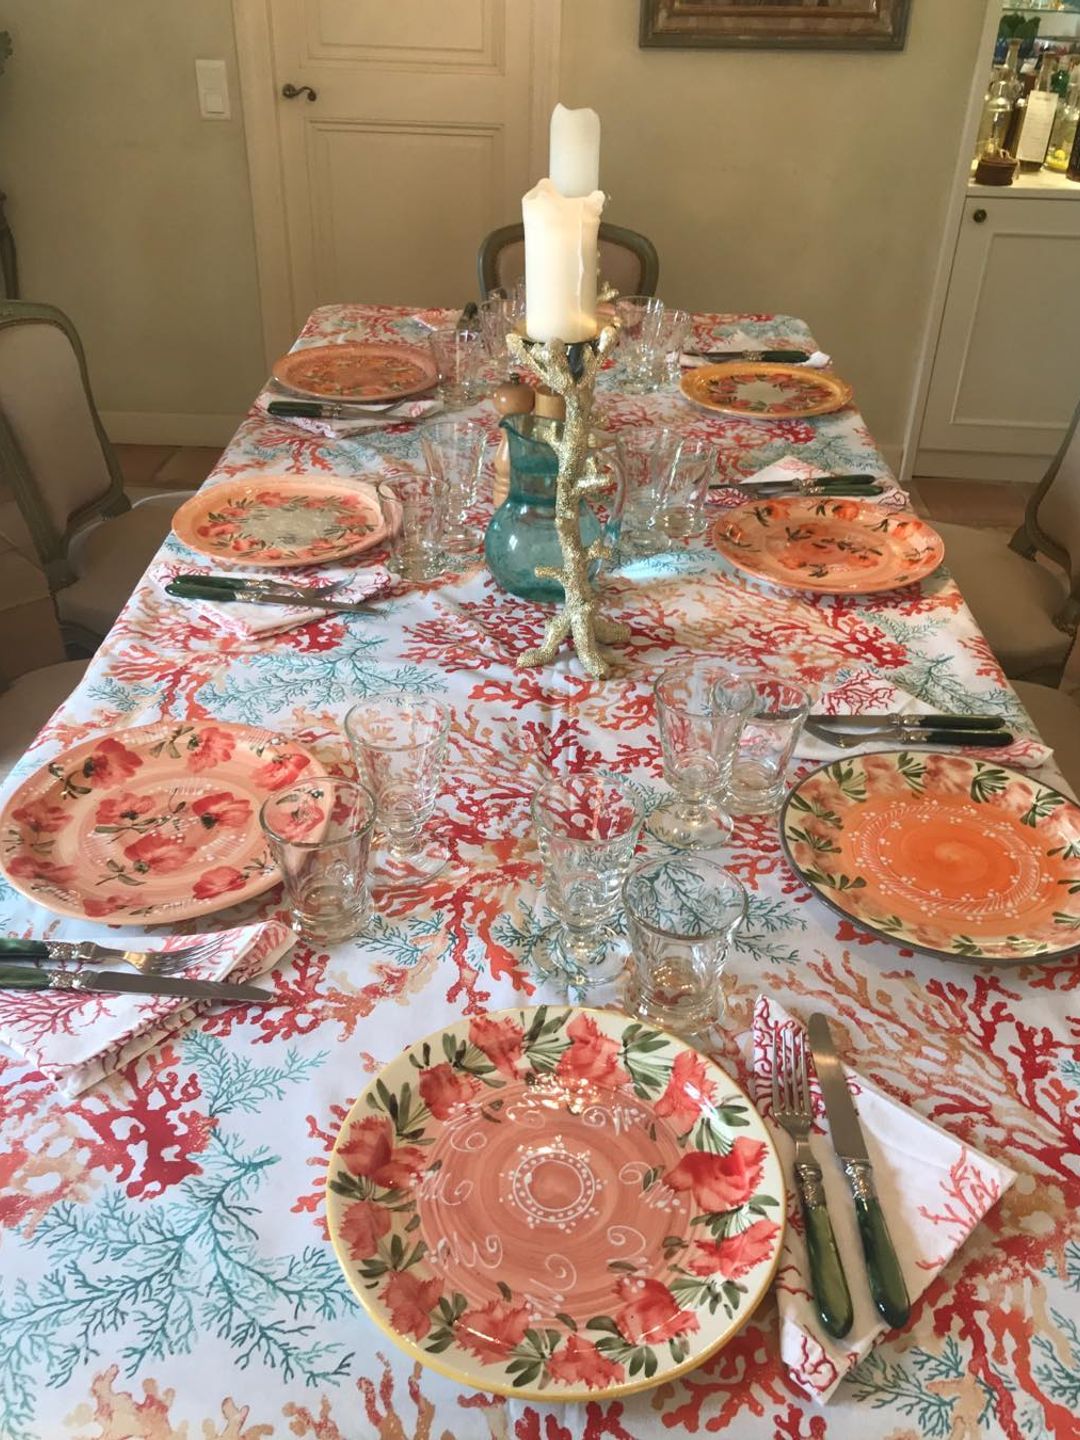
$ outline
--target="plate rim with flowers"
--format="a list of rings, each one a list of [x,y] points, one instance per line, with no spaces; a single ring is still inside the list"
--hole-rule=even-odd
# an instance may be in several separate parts
[[[354,1100],[342,1122],[328,1162],[326,1184],[326,1227],[338,1262],[363,1309],[381,1331],[413,1359],[461,1385],[513,1398],[554,1403],[600,1400],[628,1395],[665,1383],[701,1365],[744,1327],[769,1291],[781,1260],[787,1225],[787,1186],[773,1139],[748,1092],[709,1055],[695,1049],[686,1039],[619,1011],[564,1004],[510,1007],[456,1019],[412,1043],[375,1075]],[[527,1330],[500,1367],[469,1355],[453,1334],[467,1297],[442,1295],[428,1313],[434,1327],[415,1340],[397,1329],[379,1292],[388,1273],[398,1274],[422,1260],[424,1244],[394,1229],[374,1264],[351,1257],[341,1230],[342,1213],[357,1192],[355,1175],[340,1163],[343,1144],[354,1145],[353,1127],[383,1116],[390,1146],[417,1146],[420,1085],[409,1086],[431,1061],[458,1056],[464,1071],[480,1073],[494,1088],[505,1065],[483,1064],[487,1059],[506,1060],[501,1038],[484,1050],[476,1049],[477,1024],[488,1026],[484,1034],[502,1036],[502,1026],[519,1026],[522,1059],[535,1047],[549,1072],[579,1041],[569,1028],[581,1022],[592,1039],[616,1041],[632,1088],[622,1091],[650,1105],[687,1082],[673,1075],[677,1057],[688,1056],[687,1072],[699,1059],[710,1079],[722,1086],[721,1114],[731,1105],[736,1119],[722,1121],[735,1135],[726,1152],[710,1150],[710,1159],[735,1152],[739,1138],[761,1143],[760,1170],[751,1195],[732,1209],[701,1214],[705,1235],[725,1236],[722,1217],[761,1203],[752,1213],[774,1224],[770,1253],[737,1274],[746,1284],[725,1281],[724,1314],[717,1316],[718,1302],[708,1300],[709,1281],[676,1267],[664,1246],[665,1261],[685,1294],[698,1286],[698,1299],[676,1299],[663,1283],[655,1281],[680,1316],[688,1312],[711,1325],[650,1344],[625,1337],[610,1316],[596,1317],[603,1325],[581,1324],[564,1314]],[[618,1369],[622,1378],[595,1383],[553,1379],[547,1363],[560,1352],[574,1363],[589,1358],[600,1369]],[[416,1205],[400,1189],[389,1191],[380,1203],[413,1211],[407,1224],[415,1231],[420,1221]],[[701,1110],[679,1142],[689,1156],[698,1153],[691,1139],[709,1124]],[[397,1172],[407,1150],[390,1151],[389,1163]],[[626,1360],[625,1368],[602,1359],[614,1351]],[[500,1281],[499,1291],[508,1306],[513,1293]],[[666,1078],[656,1066],[670,1054]],[[659,1184],[662,1178],[650,1171],[646,1179]]]
[[[684,372],[680,380],[680,387],[684,396],[693,404],[712,413],[727,415],[751,422],[769,423],[791,419],[808,419],[835,413],[850,405],[854,393],[852,385],[829,370],[810,368],[803,364],[780,362],[733,360],[700,365]],[[736,376],[741,373],[758,374],[784,374],[800,379],[811,379],[830,395],[816,404],[802,407],[785,406],[781,412],[756,413],[748,408],[717,403],[697,393],[705,389],[709,380],[719,375]]]

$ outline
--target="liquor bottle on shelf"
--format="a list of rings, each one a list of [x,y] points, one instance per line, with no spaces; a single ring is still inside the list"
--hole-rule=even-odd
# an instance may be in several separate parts
[[[1069,161],[1066,172],[1067,178],[1080,183],[1080,126],[1078,126],[1077,131],[1074,137]]]
[[[1047,170],[1057,173],[1066,173],[1075,139],[1080,128],[1080,67],[1072,70],[1072,76],[1067,95],[1060,104],[1051,132],[1047,154],[1044,164]]]
[[[1005,65],[995,70],[986,94],[982,118],[979,129],[976,151],[976,162],[987,156],[1000,156],[1006,152],[1006,143],[1012,123],[1014,108],[1024,89],[1019,76],[1019,53],[1021,41],[1010,40]]]
[[[1019,162],[1021,170],[1036,171],[1042,167],[1048,150],[1051,133],[1059,105],[1059,97],[1051,87],[1053,76],[1057,69],[1057,56],[1049,53],[1044,55],[1039,67],[1035,88],[1025,97],[1020,97],[1013,114],[1018,117],[1006,146]]]

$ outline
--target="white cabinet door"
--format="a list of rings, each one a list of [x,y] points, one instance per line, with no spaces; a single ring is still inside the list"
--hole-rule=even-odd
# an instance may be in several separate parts
[[[1001,457],[1029,457],[1015,468],[1019,478],[1026,478],[1055,453],[1080,396],[1080,186],[1077,199],[967,199],[937,347],[915,469],[915,474],[986,474],[988,478],[1007,478]]]

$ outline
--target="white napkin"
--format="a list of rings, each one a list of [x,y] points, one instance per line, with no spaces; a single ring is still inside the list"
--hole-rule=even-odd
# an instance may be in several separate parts
[[[364,402],[364,410],[394,411],[390,414],[358,418],[324,419],[304,417],[278,417],[267,414],[268,403],[289,400],[304,402],[309,399],[275,387],[272,383],[262,389],[254,405],[270,423],[279,423],[332,439],[348,438],[368,431],[393,425],[413,423],[441,412],[443,408],[442,399],[429,394],[410,401]],[[309,403],[320,403],[312,398]]]
[[[969,1148],[946,1131],[896,1101],[861,1076],[845,1067],[873,1167],[875,1184],[913,1305],[1017,1176],[1013,1170]],[[872,1304],[850,1191],[828,1139],[828,1125],[815,1077],[812,1084],[815,1118],[813,1149],[822,1167],[830,1217],[853,1299],[854,1324],[844,1340],[832,1340],[821,1328],[809,1288],[809,1274],[799,1201],[792,1182],[788,1186],[788,1225],[777,1278],[781,1357],[796,1384],[814,1399],[824,1403],[888,1328]],[[803,1028],[778,1003],[759,995],[753,1020],[753,1074],[758,1106],[769,1125],[788,1176],[792,1175],[793,1143],[771,1120],[772,1039],[777,1030]]]
[[[341,583],[327,593],[326,599],[355,604],[380,596],[396,579],[383,565],[368,565],[360,567],[321,567],[317,570],[296,570],[272,571],[264,569],[257,572],[215,570],[211,564],[168,559],[155,563],[150,579],[162,598],[171,604],[184,607],[213,622],[216,628],[231,635],[258,638],[282,633],[299,628],[317,619],[335,618],[331,612],[294,606],[276,606],[262,603],[216,602],[179,599],[166,593],[165,585],[179,575],[206,575],[226,579],[253,579],[271,583],[309,585]]]
[[[741,359],[741,352],[801,348],[796,344],[788,344],[782,341],[765,342],[741,337],[738,341],[729,339],[719,343],[709,342],[708,347],[710,354],[717,358],[723,350],[731,349],[733,361]],[[832,360],[828,354],[815,349],[804,361],[789,362],[806,368],[823,369],[831,366]],[[706,364],[723,363],[722,358],[707,359],[694,353],[684,352],[679,355],[682,368],[697,368]]]
[[[75,991],[16,991],[0,989],[0,1040],[53,1081],[66,1096],[75,1096],[162,1041],[216,1001],[188,1001],[182,998],[117,995]],[[291,948],[297,936],[286,925],[271,921],[201,936],[174,935],[149,942],[144,948],[173,950],[204,941],[218,942],[211,956],[183,973],[191,979],[246,981],[267,971]],[[108,967],[124,973],[136,973],[119,960],[85,968],[93,973]],[[110,943],[144,949],[142,942],[121,935]]]
[[[824,691],[814,705],[815,712],[837,715],[947,714],[871,671],[864,669],[848,672],[840,683]],[[1032,734],[1023,734],[1017,725],[1009,725],[1016,739],[1014,745],[998,749],[958,747],[957,753],[981,759],[995,759],[1004,764],[1024,768],[1038,768],[1051,761],[1053,750]],[[795,754],[800,758],[824,763],[852,755],[895,750],[903,747],[896,739],[868,739],[856,747],[838,747],[815,737],[803,730]],[[972,712],[980,713],[978,697],[972,696]]]

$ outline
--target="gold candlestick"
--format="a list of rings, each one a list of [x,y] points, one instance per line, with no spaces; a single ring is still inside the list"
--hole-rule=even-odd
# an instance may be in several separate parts
[[[596,373],[601,359],[616,340],[616,328],[605,325],[595,341],[568,346],[558,340],[534,345],[518,334],[509,334],[507,342],[512,357],[530,366],[550,388],[565,399],[566,413],[561,440],[553,442],[559,464],[556,486],[555,527],[562,555],[562,568],[536,567],[536,577],[559,580],[564,590],[564,605],[548,623],[540,646],[521,653],[516,663],[519,668],[543,665],[553,660],[562,641],[570,636],[585,670],[596,679],[604,679],[610,672],[599,643],[616,643],[630,638],[627,626],[607,620],[599,612],[600,601],[589,579],[589,564],[609,553],[600,537],[587,548],[581,542],[579,508],[585,497],[605,491],[611,482],[598,474],[588,444]]]

